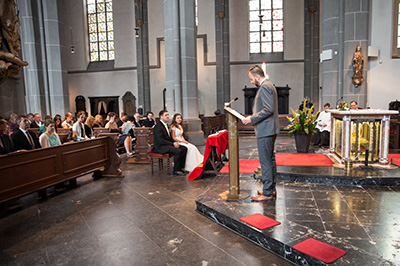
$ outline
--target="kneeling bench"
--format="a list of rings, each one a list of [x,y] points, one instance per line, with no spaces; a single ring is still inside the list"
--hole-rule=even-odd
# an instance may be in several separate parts
[[[159,169],[160,173],[163,169],[163,159],[167,159],[167,174],[171,173],[170,172],[170,159],[173,155],[168,153],[164,154],[162,154],[155,152],[152,151],[148,153],[151,160],[151,165],[152,175],[154,172],[153,168],[154,166],[154,159],[158,159]]]

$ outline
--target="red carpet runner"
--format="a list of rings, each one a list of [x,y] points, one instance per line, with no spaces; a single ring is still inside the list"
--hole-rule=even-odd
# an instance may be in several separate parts
[[[318,153],[276,153],[276,162],[277,166],[332,166],[333,162],[325,155]],[[254,171],[260,164],[258,159],[239,159],[239,173],[254,173]],[[229,173],[229,162],[221,169],[220,173]]]
[[[400,154],[390,154],[388,155],[389,161],[392,159],[392,164],[396,165],[400,167]]]
[[[301,252],[311,256],[322,261],[326,263],[331,263],[346,254],[346,251],[340,249],[319,241],[312,238],[310,238],[297,244],[293,246],[293,248]]]
[[[281,224],[280,222],[263,215],[259,213],[254,213],[256,214],[248,215],[250,216],[241,217],[240,220],[250,225],[262,230],[267,228],[275,226]]]

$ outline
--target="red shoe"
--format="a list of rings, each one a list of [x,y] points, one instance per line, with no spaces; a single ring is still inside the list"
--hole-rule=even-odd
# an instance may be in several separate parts
[[[254,201],[259,201],[257,202],[261,201],[272,200],[273,198],[273,196],[269,197],[267,197],[263,195],[260,195],[256,197],[252,197],[250,198]]]
[[[257,192],[260,196],[261,194],[262,196],[263,192],[262,190],[258,190]],[[276,197],[277,193],[275,189],[272,194],[273,194],[274,197]]]

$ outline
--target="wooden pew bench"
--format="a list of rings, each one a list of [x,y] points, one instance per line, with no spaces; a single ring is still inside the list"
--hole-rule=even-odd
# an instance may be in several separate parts
[[[219,114],[221,115],[213,116],[202,116],[204,115],[199,116],[202,122],[202,129],[204,133],[204,136],[207,137],[211,134],[217,131],[221,130],[226,129],[226,115],[224,114]]]
[[[95,171],[99,173],[99,169],[104,167],[100,174],[106,177],[123,177],[119,166],[121,162],[121,157],[117,154],[114,140],[110,137],[100,137],[95,139],[77,142],[73,142],[62,145],[16,153],[0,156],[0,203],[33,193],[66,181],[72,180],[78,177]]]

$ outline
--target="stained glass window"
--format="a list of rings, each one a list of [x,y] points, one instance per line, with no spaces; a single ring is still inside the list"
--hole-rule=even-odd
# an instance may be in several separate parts
[[[249,37],[250,53],[254,54],[261,53],[270,53],[283,52],[283,31],[284,27],[283,22],[283,0],[249,0]]]
[[[113,17],[112,0],[87,0],[88,27],[89,37],[89,44],[90,62],[103,61],[114,60],[114,44],[113,21]]]
[[[400,48],[400,2],[399,0],[398,7],[398,24],[397,39],[397,48]]]

